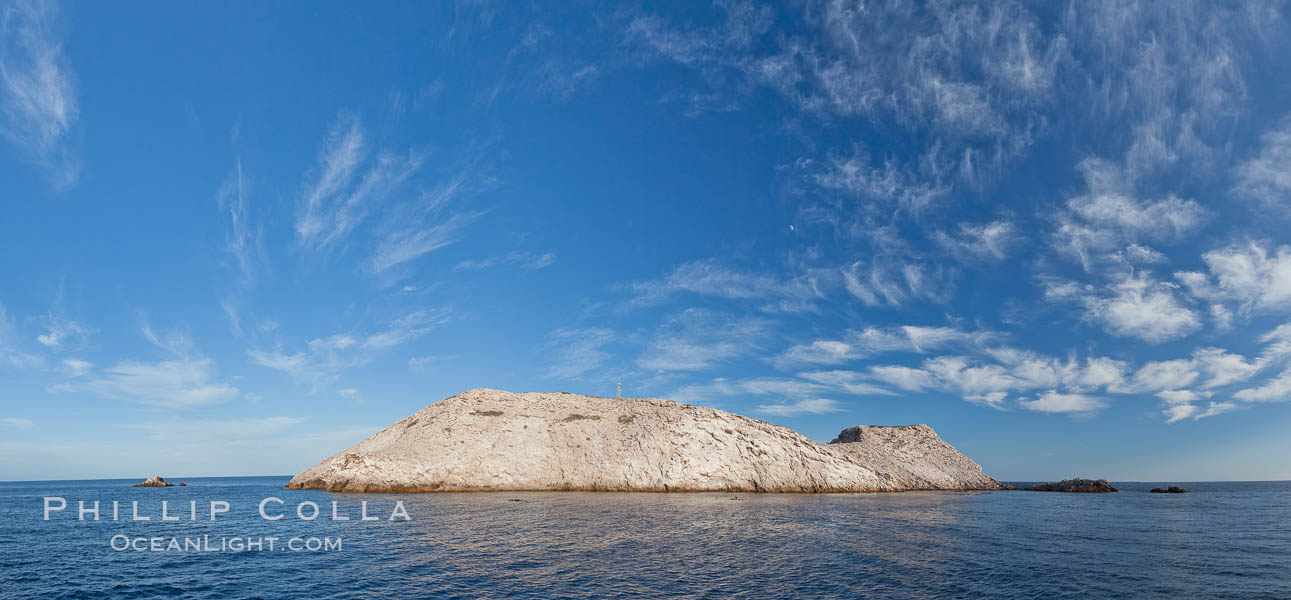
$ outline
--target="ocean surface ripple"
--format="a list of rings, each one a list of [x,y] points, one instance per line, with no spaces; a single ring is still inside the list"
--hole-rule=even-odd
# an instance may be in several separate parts
[[[1158,483],[1118,483],[1121,493],[945,492],[817,495],[560,493],[352,494],[284,490],[285,477],[187,479],[185,488],[140,489],[123,480],[0,483],[0,598],[411,598],[706,597],[811,598],[1291,598],[1291,482],[1185,483],[1188,495],[1148,494]],[[342,548],[328,551],[157,552],[111,549],[109,539],[118,534],[134,537],[280,537],[340,537]],[[101,520],[109,518],[111,501],[120,501],[120,520],[77,521],[77,500],[100,501]],[[264,521],[255,510],[261,498],[281,497],[283,520]],[[297,519],[294,508],[306,499],[318,503],[321,515],[311,522]],[[43,496],[65,497],[69,507],[42,520]],[[232,509],[214,522],[207,520],[210,500],[227,500]],[[402,501],[412,521],[387,520],[397,499]],[[162,498],[182,521],[158,521]],[[362,500],[381,521],[358,521]],[[132,499],[151,521],[130,521]],[[351,521],[330,520],[332,500]],[[190,500],[198,501],[198,521],[189,520]]]

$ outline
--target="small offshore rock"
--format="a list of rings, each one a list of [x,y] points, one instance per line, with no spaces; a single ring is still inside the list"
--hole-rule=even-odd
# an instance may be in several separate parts
[[[1167,493],[1178,494],[1187,493],[1187,490],[1179,486],[1170,486],[1167,488],[1154,488],[1150,490],[1150,493]]]
[[[155,475],[148,478],[143,482],[139,484],[135,484],[131,487],[172,487],[177,485],[175,483],[167,482],[161,477],[159,475]],[[186,484],[180,483],[180,487]]]
[[[1060,482],[1050,482],[1034,485],[1026,489],[1032,491],[1062,492],[1073,493],[1103,493],[1118,492],[1119,490],[1111,485],[1106,479],[1093,480],[1080,478],[1064,480]]]

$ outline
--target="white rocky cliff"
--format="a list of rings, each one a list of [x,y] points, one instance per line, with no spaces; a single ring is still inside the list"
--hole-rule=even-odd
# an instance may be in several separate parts
[[[818,444],[789,429],[723,411],[657,399],[604,398],[562,393],[516,393],[478,388],[434,403],[294,477],[287,488],[363,492],[396,492],[510,490],[729,491],[764,492],[868,492],[925,489],[1000,489],[1001,485],[924,425],[850,428],[831,444]]]

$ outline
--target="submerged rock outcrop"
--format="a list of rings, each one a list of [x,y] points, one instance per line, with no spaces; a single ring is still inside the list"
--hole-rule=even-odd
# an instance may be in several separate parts
[[[1167,488],[1154,488],[1150,490],[1150,493],[1170,493],[1174,494],[1187,493],[1187,490],[1179,486],[1170,486]]]
[[[138,484],[135,484],[131,487],[172,487],[178,485],[174,483],[165,481],[160,475],[155,475],[148,478],[143,482]],[[178,486],[186,486],[186,483],[179,483]]]
[[[924,425],[900,427],[858,427],[845,430],[831,444],[818,444],[789,429],[732,413],[659,399],[591,397],[565,393],[516,393],[478,388],[434,403],[292,478],[287,488],[363,492],[530,490],[818,492],[867,492],[917,490],[992,490],[1004,487]]]
[[[1062,492],[1077,493],[1103,493],[1118,492],[1119,490],[1111,485],[1106,479],[1090,480],[1091,479],[1074,478],[1055,483],[1051,482],[1034,485],[1026,489],[1032,491]]]

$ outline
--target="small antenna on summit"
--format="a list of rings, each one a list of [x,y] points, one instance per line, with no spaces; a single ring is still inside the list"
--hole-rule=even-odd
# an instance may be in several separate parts
[[[622,398],[622,383],[618,381],[617,388],[616,397],[621,398]]]

